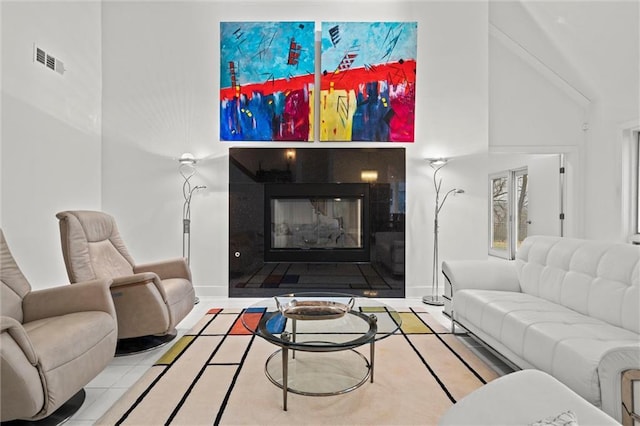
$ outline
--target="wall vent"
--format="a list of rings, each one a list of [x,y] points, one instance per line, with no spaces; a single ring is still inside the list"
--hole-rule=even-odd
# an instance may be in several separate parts
[[[37,48],[36,49],[36,61],[40,63],[45,64],[46,58],[46,54],[43,49]]]
[[[65,72],[64,63],[50,54],[46,53],[43,49],[39,47],[34,44],[34,62],[39,63],[45,66],[50,69],[55,71],[62,75]]]

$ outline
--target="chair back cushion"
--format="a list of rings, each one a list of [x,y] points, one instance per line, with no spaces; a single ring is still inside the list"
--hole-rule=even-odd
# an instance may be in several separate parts
[[[2,315],[11,317],[22,324],[23,318],[22,299],[32,290],[30,285],[21,271],[11,253],[3,233],[0,228],[0,279],[1,283],[0,298],[0,306]]]
[[[517,252],[516,265],[522,291],[562,305],[585,315],[597,318],[616,326],[640,333],[640,246],[629,244],[546,236],[533,236],[527,238]]]
[[[72,283],[101,278],[114,278],[133,274],[134,262],[121,238],[114,218],[106,213],[94,211],[64,211],[56,215],[59,220],[62,249],[66,267],[69,278]]]

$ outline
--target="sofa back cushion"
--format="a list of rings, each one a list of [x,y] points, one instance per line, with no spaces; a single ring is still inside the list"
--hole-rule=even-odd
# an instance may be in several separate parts
[[[121,238],[114,218],[106,213],[95,211],[65,211],[57,214],[59,221],[62,250],[69,279],[73,283],[101,278],[114,278],[133,274],[134,262]]]
[[[21,271],[11,253],[3,233],[0,228],[0,309],[1,315],[11,317],[22,324],[23,320],[22,299],[31,291],[31,287]]]
[[[565,306],[583,314],[600,319],[616,326],[640,333],[640,247],[628,244],[545,236],[533,236],[527,238],[519,249],[516,258],[516,267],[522,291]]]

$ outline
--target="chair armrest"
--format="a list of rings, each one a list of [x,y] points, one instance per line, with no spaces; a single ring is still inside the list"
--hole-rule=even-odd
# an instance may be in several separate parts
[[[191,272],[185,258],[177,258],[164,261],[143,264],[134,266],[134,273],[152,272],[158,275],[161,280],[173,278],[182,278],[191,281]]]
[[[457,291],[464,289],[472,289],[495,290],[520,292],[521,289],[514,262],[510,261],[466,260],[460,261],[444,261],[442,264],[442,270],[444,275],[451,285],[452,295]]]
[[[160,281],[160,278],[155,273],[150,272],[138,273],[132,275],[114,278],[111,287],[112,294],[120,289],[124,290],[127,287],[150,284],[154,285],[161,296],[163,302],[167,302],[166,292]]]
[[[37,364],[38,360],[36,353],[26,332],[21,324],[13,318],[5,316],[0,316],[0,322],[1,332],[3,333],[7,332],[20,348],[29,362],[34,366]]]
[[[33,291],[27,294],[23,300],[23,306],[24,322],[30,322],[39,319],[85,311],[103,311],[116,318],[114,304],[109,289],[112,279],[98,279],[84,282]]]

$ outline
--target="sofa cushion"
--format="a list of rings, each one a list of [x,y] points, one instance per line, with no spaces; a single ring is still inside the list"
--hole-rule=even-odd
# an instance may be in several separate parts
[[[96,278],[114,278],[133,275],[133,267],[121,253],[115,247],[110,240],[105,240],[101,241],[88,243],[88,249],[92,262],[94,272]]]
[[[628,244],[615,244],[606,242],[544,236],[527,237],[519,249],[515,263],[519,278],[522,292],[568,307],[582,314],[597,318],[610,324],[640,333],[640,313],[638,307],[638,301],[640,297],[640,250],[635,246]]]
[[[115,220],[112,216],[93,211],[69,211],[56,214],[60,221],[61,241],[67,272],[72,283],[90,280],[98,278],[112,278],[132,274],[134,262],[119,234]]]
[[[108,336],[115,332],[113,318],[107,312],[93,311],[79,312],[30,322],[23,325],[38,356],[38,360],[43,370],[47,372],[78,358],[95,347]],[[68,345],[67,335],[74,335],[74,345]]]
[[[490,290],[461,290],[455,293],[455,315],[460,322],[473,324],[521,358],[536,368],[548,372],[569,386],[592,403],[599,406],[601,401],[598,369],[600,362],[609,351],[627,345],[637,345],[638,335],[634,332],[617,327],[596,318],[589,317],[565,307],[529,294]]]

